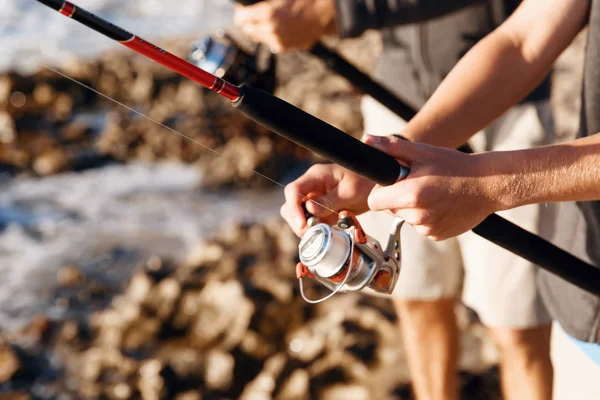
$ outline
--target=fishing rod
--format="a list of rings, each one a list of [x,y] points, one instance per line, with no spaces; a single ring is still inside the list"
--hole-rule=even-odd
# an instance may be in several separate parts
[[[370,96],[405,121],[410,121],[416,114],[414,107],[411,107],[408,103],[379,83],[374,80],[367,74],[360,70],[337,52],[331,49],[321,42],[317,42],[313,47],[308,50],[308,52],[320,59],[325,63],[328,68],[345,78],[354,86],[359,89],[362,93]],[[259,3],[264,0],[234,0],[236,3],[247,6]]]
[[[184,76],[229,99],[235,107],[251,119],[270,130],[342,166],[383,186],[391,185],[408,176],[409,169],[401,165],[392,157],[366,144],[319,119],[276,97],[249,86],[235,86],[219,78],[117,26],[67,1],[59,0],[36,0],[41,3],[69,17]],[[472,231],[488,240],[557,275],[588,292],[600,296],[600,270],[539,237],[496,215],[492,214]],[[340,227],[350,226],[346,217],[341,217]]]

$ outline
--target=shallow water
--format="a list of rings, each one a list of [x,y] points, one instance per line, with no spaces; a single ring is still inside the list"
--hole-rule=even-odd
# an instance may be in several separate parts
[[[0,321],[0,329],[13,329],[40,311],[54,313],[49,294],[56,285],[56,270],[70,263],[79,264],[86,272],[113,283],[124,282],[134,266],[152,254],[181,260],[200,239],[214,233],[224,224],[236,221],[258,221],[276,217],[284,195],[281,189],[206,193],[197,187],[202,178],[193,167],[175,164],[130,164],[126,165],[114,165],[81,173],[68,173],[46,178],[21,177],[0,184]]]

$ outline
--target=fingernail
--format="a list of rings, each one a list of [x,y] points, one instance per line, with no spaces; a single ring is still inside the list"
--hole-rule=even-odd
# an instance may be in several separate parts
[[[382,145],[383,143],[382,137],[379,136],[367,135],[365,142],[370,145],[376,147],[378,147]]]

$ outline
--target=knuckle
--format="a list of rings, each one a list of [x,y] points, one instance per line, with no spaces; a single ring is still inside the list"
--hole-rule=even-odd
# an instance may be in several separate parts
[[[425,226],[421,225],[419,226],[415,226],[415,230],[421,235],[426,237],[430,237],[433,233],[433,231],[431,227],[429,226]]]
[[[424,210],[418,210],[415,212],[414,219],[414,223],[417,225],[425,225],[431,218],[431,217],[430,213]]]

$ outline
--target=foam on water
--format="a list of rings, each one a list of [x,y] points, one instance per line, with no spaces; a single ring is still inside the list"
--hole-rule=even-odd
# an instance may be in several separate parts
[[[48,312],[52,307],[46,294],[55,286],[57,268],[72,263],[80,265],[86,270],[117,282],[126,280],[136,262],[154,254],[181,260],[201,238],[212,235],[224,224],[236,221],[254,221],[275,217],[283,198],[282,190],[260,191],[238,191],[225,194],[202,192],[198,187],[201,178],[194,168],[177,164],[130,164],[113,166],[81,173],[69,173],[46,178],[18,178],[0,185],[0,230],[0,260],[0,328],[12,328],[24,322],[37,312]]]

